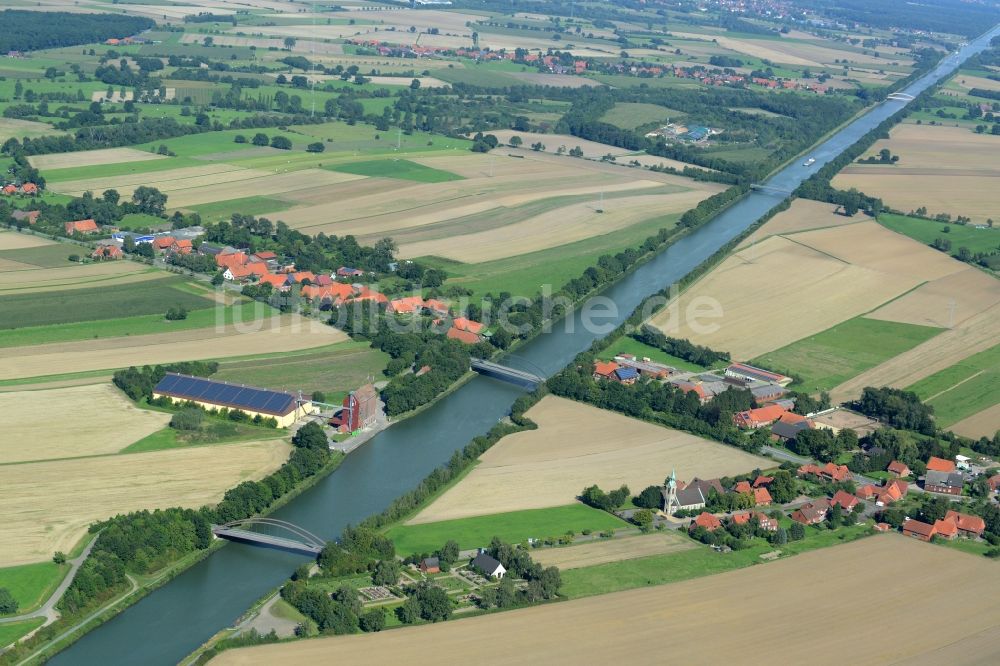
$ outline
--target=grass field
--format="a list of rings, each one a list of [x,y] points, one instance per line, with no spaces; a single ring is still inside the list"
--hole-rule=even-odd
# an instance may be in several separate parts
[[[947,427],[1000,403],[1000,344],[971,356],[908,387],[915,392],[928,404],[934,407],[936,419],[939,425]],[[988,430],[979,435],[992,435]]]
[[[76,265],[68,260],[70,254],[79,254],[81,250],[72,245],[60,243],[47,243],[38,246],[12,249],[0,249],[0,260],[5,261],[23,263],[33,267],[44,268],[54,268],[71,267]],[[15,234],[4,234],[0,241],[0,247],[16,244],[8,236],[15,236]],[[36,238],[24,236],[17,234],[17,240],[25,239],[32,240]]]
[[[204,422],[199,430],[182,432],[168,427],[157,431],[130,444],[119,452],[125,454],[142,453],[197,446],[227,444],[235,442],[259,441],[280,439],[284,433],[278,430],[252,425],[236,423],[219,419],[209,419]]]
[[[708,369],[675,356],[666,353],[654,347],[645,344],[625,334],[613,342],[607,347],[609,355],[621,353],[628,353],[640,358],[649,357],[652,361],[663,363],[685,372],[700,372]]]
[[[4,647],[14,642],[43,624],[45,620],[44,618],[36,618],[19,622],[4,624],[0,624],[0,648]]]
[[[138,409],[109,382],[93,385],[42,390],[0,393],[0,429],[6,434],[0,445],[0,464],[115,453],[132,443],[165,427],[170,417],[166,414]],[[59,405],[60,418],[52,419],[52,405]]]
[[[1000,227],[993,229],[978,229],[974,226],[950,224],[945,224],[931,220],[887,213],[879,214],[878,222],[891,230],[910,237],[929,246],[938,238],[949,240],[952,244],[952,254],[956,255],[960,247],[966,247],[974,253],[995,251],[1000,247]]]
[[[162,155],[132,148],[112,148],[106,149],[37,155],[29,158],[30,164],[40,170],[77,168],[151,160],[166,159]]]
[[[326,402],[339,402],[349,392],[366,383],[370,377],[380,378],[382,369],[388,364],[389,356],[383,352],[373,349],[368,342],[346,341],[324,348],[256,358],[223,361],[218,372],[214,377],[221,380],[295,391],[302,390],[306,395],[318,390],[325,394]]]
[[[648,485],[661,484],[674,468],[681,480],[732,475],[770,466],[770,461],[704,439],[554,396],[547,396],[526,413],[539,425],[538,429],[508,435],[481,456],[479,464],[459,483],[446,491],[408,522],[415,524],[509,511],[565,505],[580,494],[584,488],[596,483],[607,491],[626,483],[636,494]]]
[[[615,104],[613,108],[604,114],[599,120],[609,123],[624,129],[633,129],[651,123],[665,122],[668,118],[672,120],[677,120],[685,114],[654,104],[621,102]]]
[[[30,612],[40,606],[51,594],[69,570],[69,564],[59,565],[49,561],[4,568],[0,569],[0,588],[8,589],[18,603],[17,615]]]
[[[226,651],[216,658],[221,666],[240,666],[259,663],[308,664],[323,660],[351,662],[391,661],[403,653],[412,664],[438,664],[442,645],[449,645],[449,658],[456,661],[481,659],[483,644],[490,644],[490,660],[514,663],[530,653],[532,661],[555,663],[604,662],[661,663],[664,650],[663,637],[668,635],[671,660],[707,663],[747,661],[748,651],[759,656],[779,644],[786,663],[927,664],[946,662],[966,666],[992,661],[1000,645],[995,630],[1000,612],[991,599],[1000,589],[995,563],[946,548],[936,548],[897,536],[887,535],[695,580],[526,609],[368,635],[344,636]],[[805,611],[822,607],[831,633],[822,635],[801,631]],[[866,598],[874,610],[884,610],[885,617],[875,624],[868,613],[858,611],[858,598]],[[924,586],[912,584],[934,570],[938,585]],[[723,555],[702,549],[718,562],[743,556],[746,551]],[[747,599],[753,599],[753,614],[762,621],[747,621]],[[577,574],[587,569],[564,572],[565,590]],[[631,560],[629,566],[607,565],[627,573],[639,560]],[[817,656],[817,649],[836,653],[836,657]],[[879,590],[878,600],[869,599],[871,590]],[[942,611],[928,614],[929,604]],[[887,631],[896,639],[886,642]]]
[[[492,538],[496,536],[509,543],[521,543],[530,538],[558,537],[570,531],[578,533],[586,529],[596,531],[622,529],[628,524],[606,512],[578,504],[518,511],[414,525],[398,525],[387,530],[386,535],[395,543],[397,552],[401,554],[432,552],[442,546],[450,539],[457,541],[462,550],[488,546]]]
[[[325,168],[335,171],[373,177],[384,177],[430,183],[445,182],[464,179],[460,176],[444,170],[433,168],[407,160],[395,159],[391,160],[375,160],[332,165]]]
[[[198,213],[206,220],[214,220],[229,219],[233,213],[258,216],[264,215],[288,208],[289,202],[278,198],[261,196],[249,196],[240,198],[207,203],[191,206],[192,210]]]
[[[163,313],[170,307],[181,307],[191,310],[207,309],[213,307],[213,302],[206,298],[183,291],[177,287],[185,282],[182,278],[168,278],[128,285],[105,286],[100,289],[56,291],[28,294],[15,294],[0,296],[0,329],[15,329],[24,327],[81,322],[91,322],[130,316]]]
[[[180,449],[143,453],[4,465],[0,465],[0,487],[4,488],[4,520],[0,528],[0,540],[4,545],[0,567],[47,560],[55,550],[69,551],[85,533],[91,522],[132,510],[185,506],[196,508],[220,499],[224,491],[247,479],[259,478],[276,469],[287,459],[290,447],[281,441],[265,441]]]
[[[872,367],[909,349],[940,333],[944,329],[856,317],[817,334],[803,339],[754,359],[753,363],[796,378],[795,389],[810,393],[826,391]]]

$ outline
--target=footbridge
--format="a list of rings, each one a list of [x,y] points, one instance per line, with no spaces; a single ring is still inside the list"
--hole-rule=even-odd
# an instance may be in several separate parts
[[[324,540],[302,528],[288,522],[270,518],[250,518],[212,526],[212,532],[216,537],[232,541],[314,555],[318,555],[326,545]]]
[[[776,195],[782,198],[785,198],[792,195],[792,191],[776,187],[759,184],[754,184],[750,187],[757,191],[759,191],[765,194]]]
[[[529,372],[486,360],[474,359],[471,362],[472,369],[481,374],[521,386],[528,388],[533,388],[545,381],[545,377]]]

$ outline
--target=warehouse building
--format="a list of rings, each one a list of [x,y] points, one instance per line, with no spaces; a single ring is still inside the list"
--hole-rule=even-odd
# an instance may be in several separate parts
[[[173,373],[169,373],[153,388],[153,398],[165,397],[176,403],[185,402],[192,402],[208,410],[225,408],[231,410],[240,410],[252,417],[259,415],[263,418],[276,418],[279,427],[288,427],[298,419],[313,413],[315,409],[310,401],[303,401],[290,393],[252,387]]]

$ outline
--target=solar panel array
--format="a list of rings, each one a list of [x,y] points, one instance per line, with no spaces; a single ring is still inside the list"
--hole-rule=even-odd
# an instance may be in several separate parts
[[[168,395],[176,398],[210,403],[242,410],[283,416],[293,411],[296,405],[294,396],[288,393],[231,384],[198,377],[168,373],[154,388],[155,393]]]

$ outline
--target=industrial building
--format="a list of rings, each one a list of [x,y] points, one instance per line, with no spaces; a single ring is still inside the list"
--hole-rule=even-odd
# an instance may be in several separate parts
[[[371,427],[375,424],[380,411],[379,400],[379,394],[372,384],[367,384],[352,392],[344,398],[342,410],[330,420],[330,424],[338,428],[341,432],[352,433]]]
[[[276,418],[279,427],[288,427],[298,419],[313,413],[315,409],[311,402],[303,400],[290,393],[252,387],[173,373],[168,373],[153,389],[153,398],[165,397],[175,403],[192,402],[208,410],[217,409],[241,410],[251,417]]]

